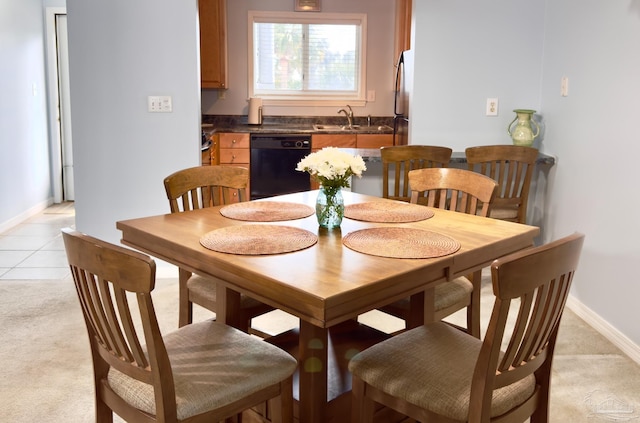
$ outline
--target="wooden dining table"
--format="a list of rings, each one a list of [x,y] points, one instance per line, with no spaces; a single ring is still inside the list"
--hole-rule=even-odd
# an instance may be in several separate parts
[[[239,327],[238,314],[241,293],[298,317],[300,322],[299,328],[268,340],[292,352],[299,362],[294,385],[296,421],[306,423],[347,421],[350,407],[350,378],[346,365],[354,353],[389,336],[356,322],[357,316],[403,298],[412,297],[412,327],[421,324],[426,310],[433,301],[433,287],[437,284],[488,266],[495,258],[532,246],[539,231],[537,227],[432,208],[433,216],[427,219],[404,223],[373,222],[344,218],[340,227],[330,230],[319,228],[315,215],[292,220],[264,223],[302,229],[317,235],[317,242],[307,248],[288,253],[254,255],[219,252],[203,246],[201,240],[205,234],[218,229],[255,223],[224,217],[220,206],[191,211],[131,219],[117,222],[124,244],[185,269],[217,279],[217,320]],[[394,227],[420,229],[447,236],[459,243],[459,249],[451,254],[430,258],[393,258],[359,252],[344,245],[343,238],[356,231],[381,227]],[[317,190],[268,198],[264,200],[315,206]],[[345,205],[388,200],[344,191]]]

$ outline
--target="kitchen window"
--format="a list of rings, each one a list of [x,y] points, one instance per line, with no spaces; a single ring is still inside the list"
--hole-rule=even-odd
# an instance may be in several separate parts
[[[366,14],[297,13],[249,11],[249,96],[261,98],[270,104],[291,105],[304,105],[320,102],[327,105],[349,102],[354,105],[365,103],[366,23]]]

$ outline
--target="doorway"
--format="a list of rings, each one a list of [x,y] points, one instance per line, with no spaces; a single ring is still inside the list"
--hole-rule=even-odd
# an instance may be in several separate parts
[[[67,25],[66,7],[51,7],[46,9],[46,24],[47,60],[49,121],[51,150],[51,183],[53,191],[54,203],[60,203],[66,201],[74,201],[73,159],[69,79]]]

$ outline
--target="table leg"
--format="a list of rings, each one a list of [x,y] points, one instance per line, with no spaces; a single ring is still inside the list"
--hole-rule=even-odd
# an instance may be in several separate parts
[[[300,323],[299,354],[300,379],[299,386],[299,411],[300,423],[317,423],[326,421],[327,409],[328,374],[327,370],[328,356],[328,329],[315,326],[301,319]]]
[[[240,293],[232,290],[220,283],[216,283],[216,319],[217,321],[243,330],[243,324],[246,325],[243,321],[242,323],[240,308]]]
[[[434,296],[435,294],[434,287],[432,286],[423,291],[415,294],[410,297],[410,303],[409,314],[407,324],[408,329],[414,328],[422,325],[426,322],[431,322],[435,321],[435,300]]]

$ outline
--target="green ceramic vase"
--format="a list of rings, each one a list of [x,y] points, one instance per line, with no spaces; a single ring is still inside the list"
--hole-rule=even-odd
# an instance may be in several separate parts
[[[539,126],[533,119],[533,114],[537,111],[526,109],[515,109],[516,116],[512,122],[508,126],[508,133],[511,137],[514,145],[531,147],[534,140],[539,134]]]

